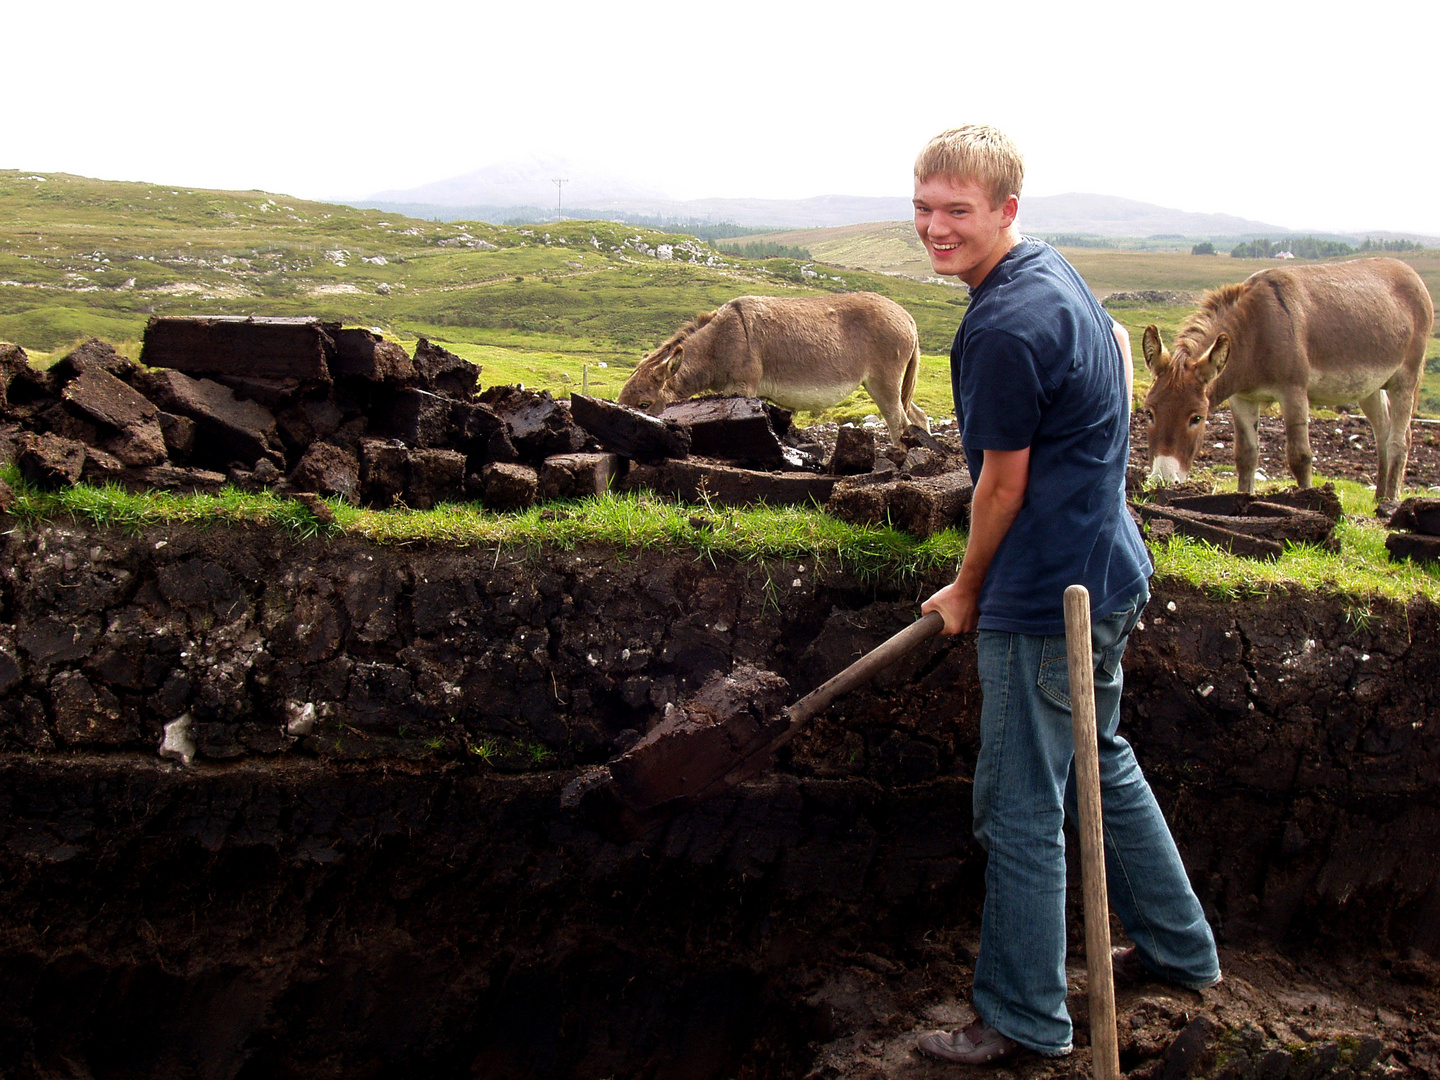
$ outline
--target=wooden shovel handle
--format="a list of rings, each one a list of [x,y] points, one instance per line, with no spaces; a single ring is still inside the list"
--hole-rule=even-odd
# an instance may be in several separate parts
[[[1071,585],[1064,594],[1064,604],[1078,808],[1078,828],[1080,839],[1093,1073],[1094,1080],[1120,1080],[1103,835],[1102,804],[1098,764],[1098,749],[1089,592],[1081,585]]]
[[[767,748],[772,751],[786,745],[810,719],[825,709],[840,696],[868,682],[879,673],[923,643],[938,635],[944,629],[944,619],[940,612],[930,612],[858,659],[836,675],[788,708],[789,725]]]

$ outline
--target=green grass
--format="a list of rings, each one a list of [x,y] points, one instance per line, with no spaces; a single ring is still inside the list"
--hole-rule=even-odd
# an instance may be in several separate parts
[[[354,534],[382,544],[433,543],[487,549],[564,549],[597,544],[634,552],[653,550],[693,552],[695,558],[741,560],[804,559],[818,568],[847,572],[863,580],[916,580],[954,568],[964,553],[965,535],[949,530],[922,541],[890,528],[860,527],[841,522],[811,507],[735,508],[679,504],[646,495],[606,495],[583,501],[552,504],[520,513],[496,514],[472,504],[448,504],[429,511],[370,511],[333,500],[334,524],[324,526],[300,503],[268,494],[249,494],[228,488],[219,495],[131,494],[114,487],[79,486],[45,493],[24,485],[12,465],[3,474],[17,494],[12,513],[24,523],[64,520],[133,532],[162,525],[258,525],[284,529],[302,540]],[[1385,528],[1369,514],[1373,494],[1360,484],[1337,482],[1347,514],[1336,529],[1342,548],[1338,555],[1307,546],[1292,547],[1275,563],[1239,558],[1197,541],[1177,537],[1155,551],[1157,579],[1184,581],[1215,596],[1236,599],[1262,596],[1277,590],[1299,589],[1354,598],[1362,611],[1364,599],[1423,596],[1440,603],[1440,570],[1390,561],[1384,548]]]
[[[25,524],[62,520],[133,532],[164,525],[214,526],[226,524],[283,528],[302,540],[347,534],[384,544],[433,543],[461,546],[565,549],[596,543],[627,550],[686,549],[700,558],[726,557],[754,561],[776,558],[803,558],[840,568],[866,579],[913,575],[956,563],[963,552],[963,536],[950,530],[922,542],[894,529],[852,526],[814,509],[790,507],[740,509],[702,505],[687,506],[645,495],[605,495],[581,501],[550,504],[518,513],[495,514],[472,503],[446,504],[429,511],[359,509],[336,499],[330,502],[335,522],[323,526],[303,504],[267,493],[253,494],[226,487],[220,494],[129,493],[113,485],[98,487],[84,485],[44,492],[25,484],[12,464],[0,470],[16,497],[10,513]]]

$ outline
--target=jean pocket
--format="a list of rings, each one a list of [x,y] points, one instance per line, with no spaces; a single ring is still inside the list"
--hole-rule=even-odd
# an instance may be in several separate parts
[[[1040,692],[1064,709],[1070,709],[1070,682],[1066,641],[1062,634],[1043,638],[1039,668],[1036,684]]]
[[[1139,618],[1139,596],[1129,606],[1104,618],[1095,624],[1092,631],[1092,657],[1097,679],[1112,680],[1116,677],[1128,642],[1128,637]]]

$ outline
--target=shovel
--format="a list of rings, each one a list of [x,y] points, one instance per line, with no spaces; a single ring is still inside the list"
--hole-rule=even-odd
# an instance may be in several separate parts
[[[1082,585],[1072,585],[1065,591],[1064,602],[1078,804],[1078,829],[1080,837],[1092,1056],[1092,1075],[1099,1080],[1120,1080],[1103,835],[1093,672],[1091,618],[1088,590]]]
[[[567,788],[561,801],[598,811],[623,833],[638,836],[680,808],[717,796],[773,765],[775,753],[794,739],[809,721],[840,696],[860,686],[944,629],[942,614],[931,612],[876,647],[800,700],[784,708],[780,697],[789,687],[778,675],[748,667],[709,681],[690,701],[672,709],[663,722],[619,757],[582,775]]]

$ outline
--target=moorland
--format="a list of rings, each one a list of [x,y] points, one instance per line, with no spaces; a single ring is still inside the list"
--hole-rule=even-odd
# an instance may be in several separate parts
[[[947,351],[967,299],[963,287],[932,277],[910,226],[894,222],[769,234],[759,238],[808,251],[813,258],[749,258],[728,254],[686,234],[600,221],[562,221],[524,226],[428,221],[256,191],[227,192],[0,169],[0,338],[22,345],[37,363],[59,356],[78,340],[99,335],[136,357],[146,321],[153,314],[312,315],[380,329],[404,343],[425,336],[484,366],[484,383],[521,383],[563,394],[583,384],[592,394],[613,397],[637,360],[692,316],[744,293],[797,294],[871,289],[902,303],[918,322],[924,363],[917,398],[929,416],[950,415]],[[1192,255],[1187,251],[1074,248],[1065,251],[1102,301],[1116,293],[1171,293],[1181,298],[1111,301],[1112,314],[1131,331],[1139,387],[1148,381],[1139,353],[1140,331],[1153,321],[1169,338],[1192,308],[1183,297],[1241,278],[1275,261]],[[1440,340],[1432,340],[1420,411],[1440,415]],[[1440,251],[1406,253],[1434,294],[1440,294]],[[874,410],[859,391],[821,419],[856,419]]]

